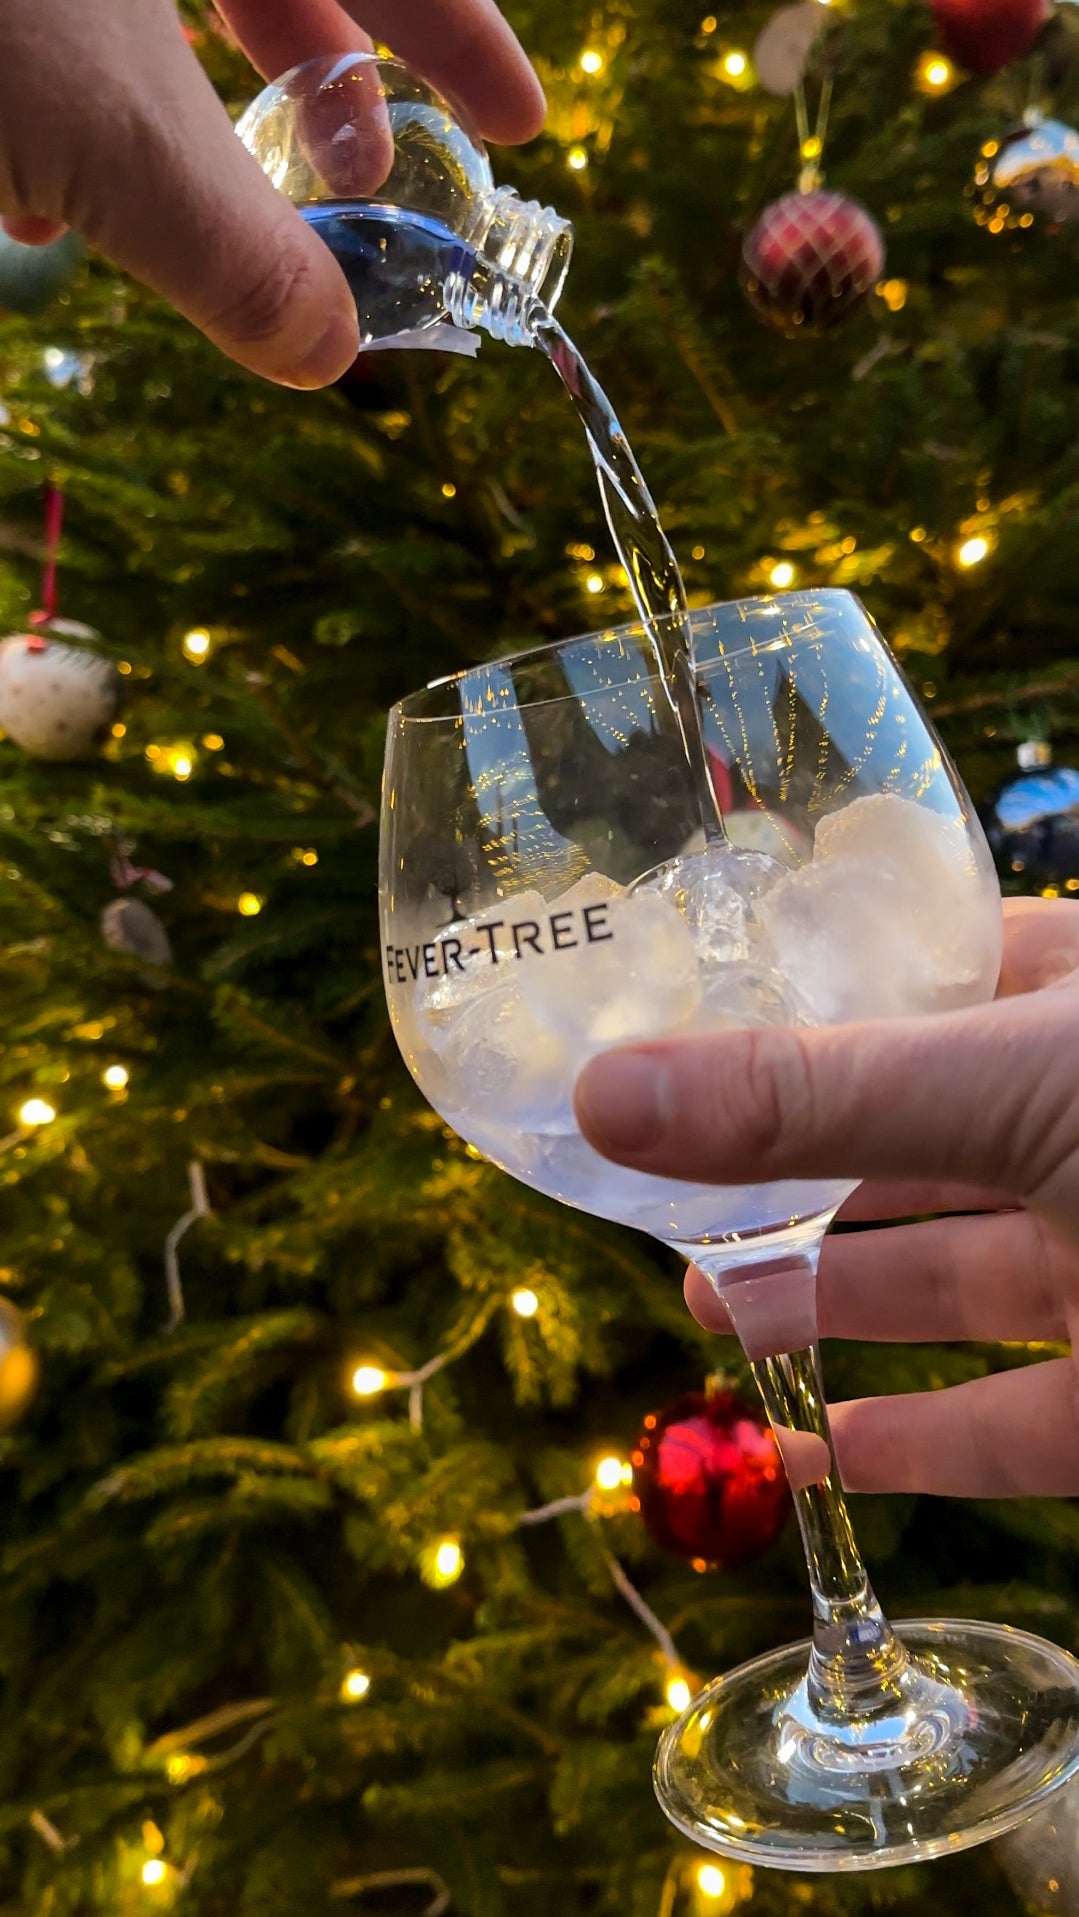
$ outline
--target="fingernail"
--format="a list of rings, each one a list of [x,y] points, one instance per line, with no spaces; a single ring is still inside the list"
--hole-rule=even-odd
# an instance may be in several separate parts
[[[282,383],[301,390],[310,390],[325,387],[344,374],[357,356],[360,344],[358,323],[354,312],[347,312],[339,309],[332,314],[317,342],[289,373]]]
[[[584,1133],[596,1148],[614,1155],[642,1153],[659,1141],[665,1127],[667,1069],[654,1057],[636,1051],[606,1055],[590,1062],[578,1081],[575,1108]]]

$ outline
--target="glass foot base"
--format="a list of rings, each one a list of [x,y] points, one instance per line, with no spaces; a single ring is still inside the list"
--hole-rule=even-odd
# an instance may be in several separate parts
[[[910,1658],[893,1711],[834,1728],[814,1717],[805,1691],[809,1643],[767,1654],[710,1684],[663,1735],[653,1775],[660,1805],[674,1824],[699,1845],[742,1862],[805,1873],[872,1870],[951,1854],[1008,1832],[1079,1771],[1079,1663],[1061,1649],[1019,1630],[965,1621],[916,1622],[893,1627]]]

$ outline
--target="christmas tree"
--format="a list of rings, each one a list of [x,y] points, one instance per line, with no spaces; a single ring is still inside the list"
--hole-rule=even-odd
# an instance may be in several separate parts
[[[448,1911],[463,1917],[915,1912],[1021,1908],[992,1851],[873,1877],[797,1879],[710,1863],[664,1823],[650,1792],[653,1744],[689,1684],[806,1631],[805,1578],[794,1528],[748,1563],[708,1571],[652,1543],[623,1481],[643,1420],[740,1358],[685,1314],[676,1260],[647,1241],[553,1206],[480,1162],[423,1103],[399,1061],[383,1007],[376,894],[378,792],[386,707],[438,673],[630,616],[577,421],[540,356],[485,343],[475,364],[431,354],[369,356],[334,394],[289,394],[238,373],[162,306],[93,261],[37,319],[0,315],[0,631],[23,632],[41,599],[48,487],[64,493],[58,611],[95,629],[126,693],[103,749],[66,763],[3,744],[0,1201],[5,1347],[0,1642],[0,1913]],[[495,170],[574,220],[578,247],[561,312],[620,410],[698,604],[794,583],[859,591],[938,720],[976,797],[987,802],[1023,739],[1079,744],[1076,229],[993,191],[993,160],[1025,107],[1079,115],[1079,21],[1063,6],[1031,57],[985,78],[952,68],[920,0],[836,0],[805,90],[810,144],[823,81],[833,82],[823,172],[880,225],[888,260],[865,307],[823,338],[785,338],[753,317],[737,284],[744,235],[800,168],[795,109],[759,86],[751,54],[772,7],[740,0],[719,18],[678,0],[554,9],[519,0],[509,9],[549,88],[549,132]],[[891,1613],[997,1618],[1075,1645],[1079,1518],[1068,1504],[957,1506],[895,1498],[859,1501],[859,1537]],[[922,1388],[1029,1361],[1026,1350],[835,1347],[825,1354],[834,1397]],[[201,55],[233,108],[255,91],[251,75],[206,15],[190,11]]]

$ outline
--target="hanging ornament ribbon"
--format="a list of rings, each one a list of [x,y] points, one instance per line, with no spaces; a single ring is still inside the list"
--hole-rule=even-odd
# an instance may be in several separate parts
[[[815,130],[810,130],[805,89],[802,82],[798,83],[793,93],[802,169],[799,178],[799,191],[808,194],[820,187],[822,172],[822,160],[832,100],[833,80],[829,71],[823,78]]]
[[[50,482],[46,485],[44,505],[45,558],[43,573],[41,607],[30,614],[28,623],[35,628],[51,623],[57,611],[57,583],[58,557],[64,510],[64,496],[61,489]],[[45,639],[37,638],[33,649],[44,650]]]
[[[150,893],[166,893],[173,889],[173,882],[163,874],[152,868],[133,865],[126,849],[121,849],[110,861],[110,876],[117,891],[127,892],[136,884],[143,884]]]

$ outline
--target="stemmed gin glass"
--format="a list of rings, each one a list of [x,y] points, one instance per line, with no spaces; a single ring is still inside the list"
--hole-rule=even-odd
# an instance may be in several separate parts
[[[728,838],[709,833],[660,660],[668,634],[635,624],[478,667],[402,701],[389,717],[381,855],[383,963],[394,1030],[410,1072],[440,1115],[498,1167],[568,1205],[646,1231],[701,1264],[732,1315],[777,1432],[807,1431],[831,1443],[816,1341],[815,1273],[823,1235],[851,1185],[824,1179],[723,1187],[661,1178],[607,1163],[583,1140],[573,1116],[573,1085],[587,1059],[622,1042],[775,1022],[806,1025],[960,1008],[992,997],[1002,950],[1000,900],[986,846],[959,781],[870,619],[851,595],[825,590],[709,607],[690,615],[699,728]],[[1079,1666],[1063,1652],[1018,1630],[963,1621],[887,1624],[865,1575],[834,1471],[795,1499],[812,1585],[813,1638],[717,1678],[663,1735],[655,1787],[667,1815],[693,1840],[728,1856],[801,1871],[873,1868],[958,1850],[1011,1828],[1079,1768]]]

